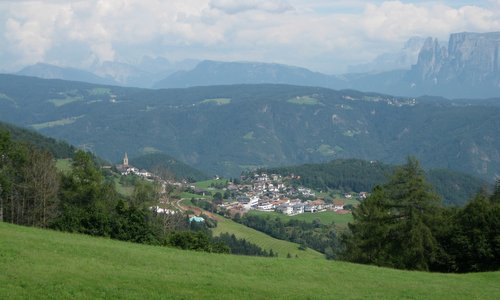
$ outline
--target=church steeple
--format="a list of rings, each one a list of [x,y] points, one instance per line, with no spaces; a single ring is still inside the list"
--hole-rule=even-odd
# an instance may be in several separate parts
[[[124,166],[128,166],[129,165],[127,153],[125,153],[125,155],[123,159],[123,164]]]

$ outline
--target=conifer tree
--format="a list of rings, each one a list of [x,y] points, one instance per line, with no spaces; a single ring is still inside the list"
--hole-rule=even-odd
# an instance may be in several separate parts
[[[344,237],[346,249],[344,255],[346,259],[351,261],[405,269],[428,270],[430,264],[434,261],[439,248],[436,240],[432,234],[434,216],[439,204],[439,199],[425,179],[424,173],[416,159],[410,157],[405,165],[397,168],[387,184],[374,189],[371,196],[353,211],[354,222],[350,224],[351,234]]]

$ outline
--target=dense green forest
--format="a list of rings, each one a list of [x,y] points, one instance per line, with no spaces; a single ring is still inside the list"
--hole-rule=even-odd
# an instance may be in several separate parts
[[[295,166],[264,169],[257,170],[263,172],[279,174],[285,176],[292,174],[300,177],[292,181],[301,185],[319,190],[326,190],[330,189],[339,190],[343,192],[364,192],[372,190],[377,185],[383,183],[394,170],[396,166],[373,161],[372,162],[356,159],[338,159],[327,163],[315,164],[307,164]],[[432,169],[425,172],[425,177],[436,190],[437,194],[442,198],[444,204],[451,205],[463,205],[479,191],[489,186],[488,182],[479,178],[464,173],[447,170]]]
[[[56,139],[44,136],[34,131],[25,129],[2,122],[0,122],[0,131],[10,132],[9,133],[13,141],[22,142],[28,142],[37,149],[41,150],[45,150],[49,152],[55,159],[73,158],[76,148],[63,141],[57,140]]]
[[[166,178],[174,178],[178,180],[185,179],[192,182],[204,180],[208,179],[208,176],[196,169],[166,154],[160,153],[151,153],[132,158],[130,159],[130,163],[139,168],[154,171],[158,174],[162,174]],[[0,129],[9,132],[12,140],[17,142],[28,143],[37,149],[47,151],[56,159],[73,158],[77,148],[71,145],[66,142],[45,136],[33,130],[23,128],[6,123],[0,121]],[[91,154],[96,163],[101,164],[110,164],[96,155]]]
[[[166,153],[210,175],[218,174],[227,177],[236,177],[243,171],[257,168],[322,162],[346,158],[356,158],[394,164],[402,164],[408,155],[415,155],[426,169],[434,168],[455,170],[478,176],[490,181],[500,173],[500,141],[497,137],[500,126],[500,107],[487,100],[463,101],[424,97],[415,99],[348,90],[338,91],[322,88],[281,85],[245,85],[198,87],[183,89],[153,90],[96,85],[58,80],[49,80],[9,75],[0,75],[0,120],[35,129],[47,135],[68,141],[72,144],[87,149],[109,161],[119,161],[125,151],[132,157],[154,152]]]
[[[353,210],[354,222],[349,224],[349,231],[343,238],[342,258],[354,262],[404,269],[450,272],[492,271],[500,269],[500,180],[496,185],[493,195],[481,191],[462,208],[445,207],[440,204],[439,198],[425,178],[424,173],[419,164],[414,158],[409,158],[407,164],[397,167],[387,183],[374,187],[371,195]]]
[[[132,158],[129,160],[131,165],[143,169],[149,170],[156,174],[163,173],[163,177],[169,178],[174,178],[178,180],[185,179],[190,182],[202,181],[210,178],[200,171],[164,153],[151,153]]]

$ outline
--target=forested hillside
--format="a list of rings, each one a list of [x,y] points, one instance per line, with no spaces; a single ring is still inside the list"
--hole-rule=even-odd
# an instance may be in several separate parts
[[[374,161],[367,161],[355,159],[338,159],[327,163],[317,164],[309,164],[259,170],[271,173],[279,174],[286,176],[292,174],[296,175],[294,181],[304,186],[310,187],[320,190],[334,189],[344,192],[363,192],[370,191],[377,185],[383,184],[394,170],[396,166]],[[463,205],[479,191],[484,188],[488,189],[490,185],[487,181],[464,173],[454,171],[438,169],[431,169],[426,172],[425,176],[440,196],[445,204],[452,205]]]
[[[455,101],[444,99],[406,98],[352,91],[337,91],[321,88],[280,85],[244,85],[201,87],[185,89],[153,90],[102,86],[57,80],[45,80],[27,77],[0,75],[0,119],[37,130],[52,137],[60,138],[92,151],[110,161],[119,161],[125,151],[132,157],[157,151],[166,153],[211,175],[238,176],[242,170],[296,164],[328,161],[339,158],[356,158],[399,164],[409,155],[415,155],[426,168],[439,168],[456,170],[480,176],[490,181],[500,173],[500,142],[498,135],[500,124],[500,107],[488,101]]]
[[[149,170],[156,174],[163,173],[164,177],[171,177],[178,180],[185,179],[192,182],[205,180],[209,178],[209,177],[200,171],[164,153],[151,153],[131,158],[129,163],[134,166],[143,169]]]
[[[19,142],[29,143],[38,149],[42,149],[47,151],[51,153],[54,158],[73,158],[76,148],[63,141],[41,135],[33,130],[29,130],[25,129],[5,123],[0,122],[0,131],[9,132],[12,139]]]

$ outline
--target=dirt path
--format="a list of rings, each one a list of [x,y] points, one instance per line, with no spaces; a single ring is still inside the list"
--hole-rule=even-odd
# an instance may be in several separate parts
[[[180,210],[184,212],[190,210],[194,212],[196,216],[203,214],[214,220],[218,221],[220,217],[215,214],[212,213],[195,206],[188,205],[184,205],[183,206],[182,201],[187,199],[183,198],[185,199],[180,199],[174,202],[174,206]]]

